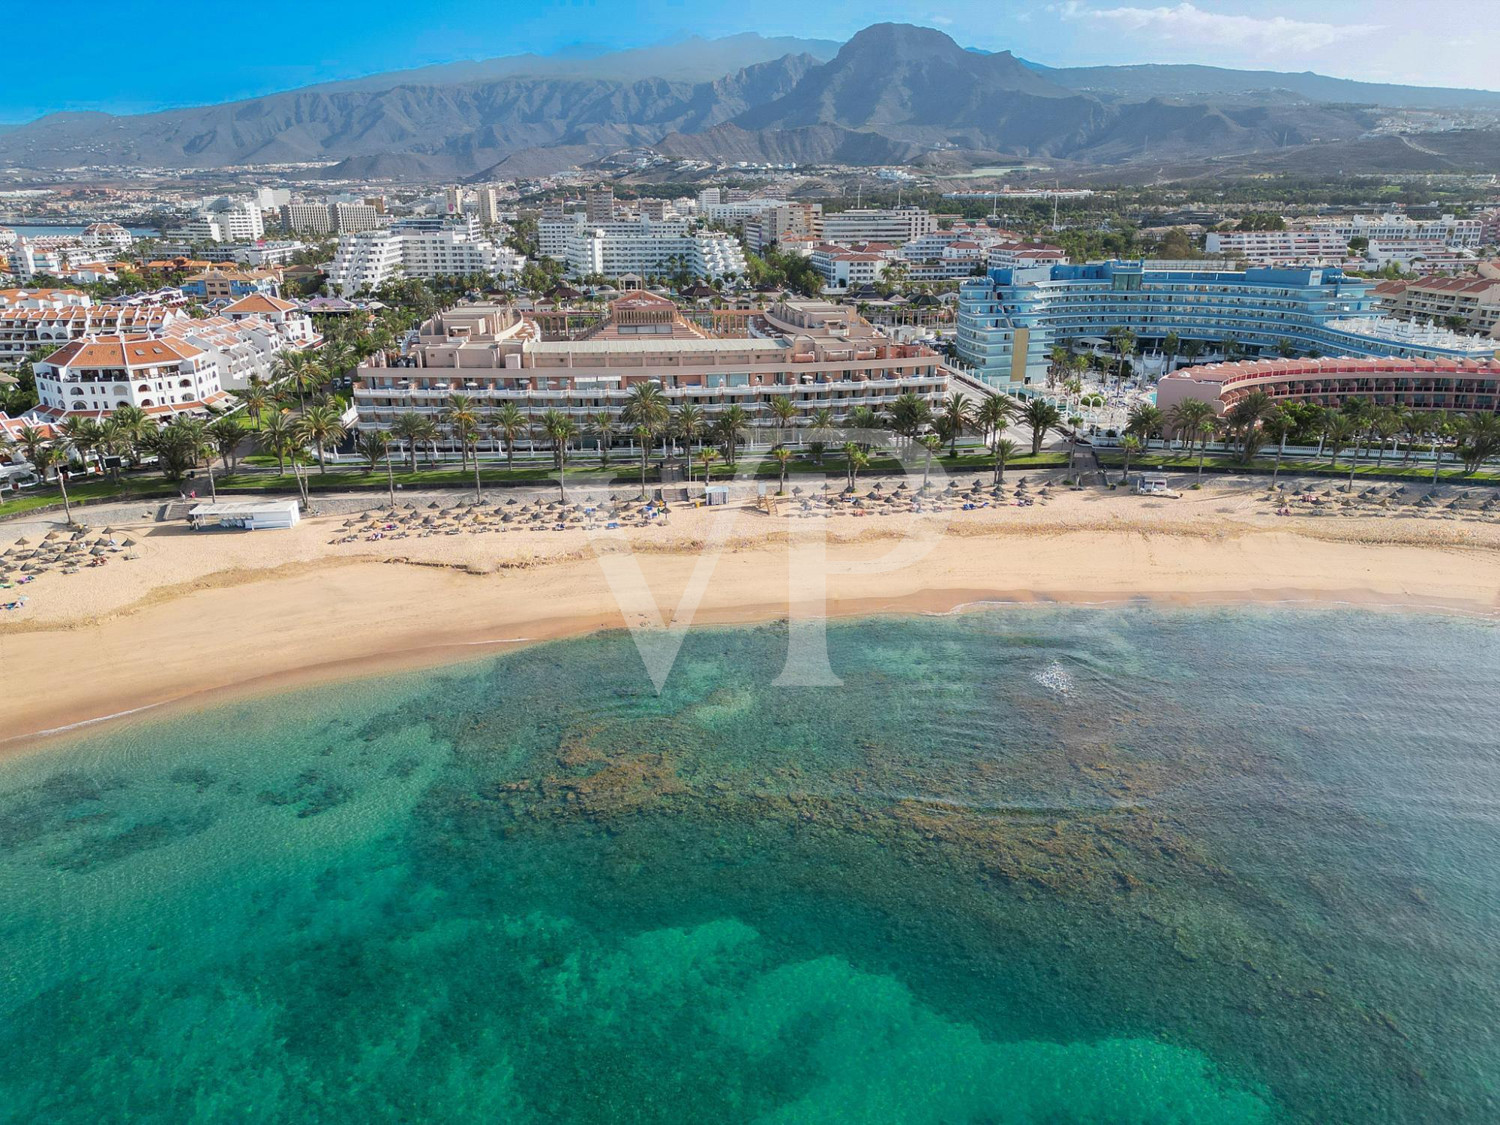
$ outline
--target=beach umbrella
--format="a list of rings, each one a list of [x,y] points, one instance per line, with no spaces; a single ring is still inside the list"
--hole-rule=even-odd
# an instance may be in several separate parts
[[[519,501],[514,497],[512,497],[505,501],[505,504],[507,507],[519,505]]]
[[[440,509],[441,505],[434,500],[427,505],[428,510],[436,510]]]
[[[130,538],[127,538],[123,541],[122,546],[128,548],[136,547],[136,541]]]
[[[107,552],[104,548],[95,546],[89,553],[95,556],[99,556],[107,554]]]
[[[15,544],[22,546],[29,545],[30,540],[23,536],[16,539]]]
[[[50,541],[55,540],[61,537],[61,533],[57,531],[52,531],[43,537],[44,541]]]

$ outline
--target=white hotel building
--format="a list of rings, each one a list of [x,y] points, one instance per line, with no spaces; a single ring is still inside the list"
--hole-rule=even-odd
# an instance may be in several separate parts
[[[718,232],[692,232],[686,219],[653,220],[648,218],[592,223],[582,213],[560,220],[544,220],[537,225],[540,253],[565,264],[570,275],[576,277],[598,274],[613,278],[630,272],[646,276],[670,274],[682,270],[696,277],[715,279],[729,275],[744,276],[748,267],[738,240]]]
[[[388,229],[359,232],[342,238],[328,274],[329,283],[340,295],[348,297],[367,288],[374,289],[397,277],[429,278],[482,274],[492,278],[514,278],[524,266],[527,258],[500,243],[475,235],[471,230],[447,225],[434,230],[400,224]]]

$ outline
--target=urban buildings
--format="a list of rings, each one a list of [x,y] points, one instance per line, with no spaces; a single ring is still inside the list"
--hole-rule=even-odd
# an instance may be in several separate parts
[[[822,278],[826,289],[839,290],[877,282],[883,277],[890,260],[881,253],[856,251],[845,247],[824,243],[814,248],[809,259],[812,267]]]
[[[1189,398],[1210,402],[1221,414],[1252,391],[1261,391],[1278,400],[1311,402],[1321,406],[1338,407],[1355,396],[1373,405],[1425,410],[1496,412],[1500,407],[1500,362],[1495,359],[1454,359],[1344,358],[1258,360],[1195,366],[1164,375],[1157,387],[1158,406],[1166,410]]]
[[[182,310],[158,304],[138,305],[98,304],[80,290],[56,289],[39,290],[9,289],[0,291],[0,367],[16,368],[37,348],[57,347],[87,335],[152,333],[187,317]]]
[[[1470,357],[1493,351],[1493,342],[1377,317],[1369,285],[1333,269],[1254,268],[1242,272],[1146,268],[1146,263],[1115,261],[1085,265],[1061,265],[1032,269],[991,269],[985,277],[961,282],[957,338],[958,353],[987,383],[1014,388],[1045,379],[1052,345],[1088,341],[1104,344],[1113,328],[1128,328],[1142,345],[1160,345],[1169,334],[1212,355],[1230,349],[1256,354],[1282,351],[1295,355]]]
[[[284,204],[280,210],[282,226],[292,233],[325,234],[347,234],[376,229],[384,225],[385,218],[377,207],[367,202],[342,202],[326,203],[299,202]]]
[[[91,336],[68,343],[34,366],[41,412],[55,418],[73,414],[103,414],[125,403],[154,413],[198,412],[225,402],[227,397],[220,384],[217,359],[212,353],[181,338],[152,335],[109,335]]]
[[[525,266],[525,256],[477,233],[477,222],[458,227],[443,220],[415,221],[399,223],[389,228],[361,232],[342,238],[328,273],[329,284],[343,297],[377,287],[397,277],[430,278],[481,274],[491,278],[512,278]]]
[[[563,220],[548,220],[538,223],[538,236],[541,253],[563,263],[572,277],[599,275],[615,279],[628,272],[645,276],[669,276],[680,272],[709,279],[745,274],[747,266],[742,249],[733,237],[717,232],[692,232],[686,219],[658,221],[646,218],[593,223],[583,213],[576,213]]]
[[[1419,261],[1459,260],[1483,242],[1485,224],[1482,219],[1459,219],[1449,214],[1433,220],[1415,220],[1398,214],[1321,219],[1280,230],[1249,230],[1209,231],[1204,239],[1207,254],[1261,264],[1335,265],[1352,257],[1365,259],[1379,267],[1393,261],[1402,266]]]
[[[1479,263],[1477,276],[1431,276],[1410,280],[1396,280],[1383,282],[1375,287],[1374,294],[1377,305],[1383,313],[1401,320],[1421,321],[1500,339],[1500,262]]]
[[[936,219],[925,209],[914,207],[904,207],[893,209],[855,209],[822,214],[822,236],[827,242],[847,243],[876,241],[902,244],[937,230]]]
[[[795,203],[776,201],[772,205],[758,210],[743,221],[744,239],[750,250],[758,254],[763,253],[767,246],[790,239],[817,238],[822,234],[822,205],[817,203]]]
[[[886,408],[902,393],[918,394],[936,407],[947,389],[947,378],[937,353],[918,345],[903,345],[884,337],[847,307],[816,301],[783,301],[752,320],[752,334],[737,338],[714,337],[683,318],[673,301],[640,291],[613,302],[608,319],[583,339],[545,341],[536,322],[515,308],[493,305],[461,307],[440,314],[424,325],[409,358],[415,366],[387,367],[383,355],[361,364],[353,395],[361,429],[389,428],[402,413],[413,412],[439,417],[454,392],[472,396],[483,410],[514,402],[533,417],[548,408],[566,412],[586,431],[586,416],[605,410],[618,419],[632,385],[654,382],[672,408],[689,401],[701,407],[709,420],[733,404],[744,406],[758,430],[775,426],[767,404],[779,396],[793,402],[802,421],[826,406],[839,418],[858,406]]]

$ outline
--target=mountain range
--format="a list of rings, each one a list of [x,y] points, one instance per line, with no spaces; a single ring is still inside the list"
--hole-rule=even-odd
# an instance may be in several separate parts
[[[942,161],[1044,160],[1073,167],[1152,168],[1181,165],[1359,171],[1399,169],[1500,171],[1500,93],[1380,85],[1321,76],[1176,65],[1052,68],[1011,55],[967,50],[939,30],[878,23],[843,43],[748,34],[601,54],[527,55],[433,66],[319,85],[238,102],[126,116],[87,112],[58,113],[0,132],[0,165],[34,170],[99,164],[204,169],[256,164],[337,162],[324,174],[352,178],[505,178],[540,174],[596,160],[624,148],[650,148],[669,158],[811,164],[895,164]],[[1421,111],[1400,137],[1378,127],[1397,110]],[[1421,133],[1421,114],[1450,116],[1440,132]]]

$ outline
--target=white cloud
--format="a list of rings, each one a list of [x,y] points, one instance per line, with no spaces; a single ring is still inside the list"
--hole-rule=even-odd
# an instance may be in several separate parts
[[[1257,17],[1209,12],[1185,1],[1174,6],[1094,8],[1074,0],[1068,0],[1054,8],[1064,19],[1086,21],[1102,28],[1141,34],[1168,41],[1236,47],[1249,51],[1312,52],[1381,30],[1378,25],[1352,24],[1339,25],[1290,19],[1281,16]]]

